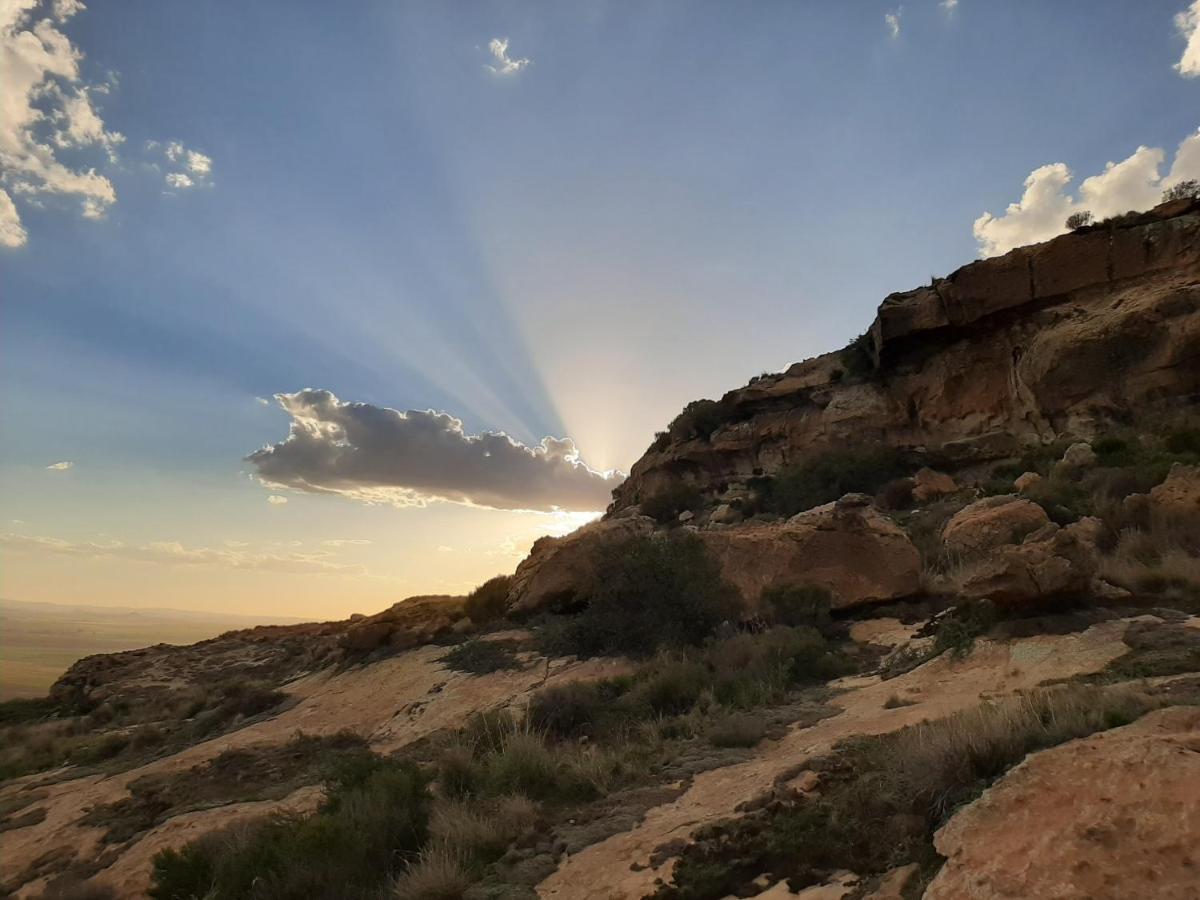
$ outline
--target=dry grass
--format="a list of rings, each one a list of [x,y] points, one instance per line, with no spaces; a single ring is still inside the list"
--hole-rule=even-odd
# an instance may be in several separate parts
[[[418,859],[400,876],[393,882],[392,895],[399,900],[460,900],[473,881],[466,862],[455,849],[444,846],[435,846],[422,852]]]
[[[1100,558],[1099,574],[1106,580],[1124,588],[1139,596],[1161,595],[1163,603],[1185,609],[1200,610],[1200,525],[1160,517],[1150,522],[1145,529],[1127,529],[1121,532],[1112,553]]]

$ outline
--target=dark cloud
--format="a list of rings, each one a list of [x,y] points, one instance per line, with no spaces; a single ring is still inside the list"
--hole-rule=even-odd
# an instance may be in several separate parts
[[[543,438],[539,446],[528,447],[502,433],[466,434],[461,421],[448,414],[431,410],[402,412],[361,403],[344,403],[328,391],[308,389],[290,394],[278,394],[275,398],[292,419],[288,438],[247,456],[265,485],[319,493],[336,493],[367,501],[412,505],[441,500],[505,509],[593,511],[605,509],[622,475],[593,471],[582,462],[572,439]]]

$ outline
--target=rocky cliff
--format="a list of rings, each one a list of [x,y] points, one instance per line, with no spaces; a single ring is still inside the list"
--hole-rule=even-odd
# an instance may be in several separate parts
[[[614,493],[610,515],[682,481],[715,498],[755,476],[771,474],[823,450],[875,443],[911,449],[951,466],[1009,457],[1024,444],[1047,442],[1067,436],[1091,437],[1099,428],[1165,398],[1176,402],[1200,392],[1200,200],[1168,202],[1144,214],[1131,214],[997,257],[972,263],[924,287],[887,296],[864,338],[845,350],[795,364],[782,374],[766,376],[727,394],[707,413],[718,421],[706,434],[675,426],[660,436]]]

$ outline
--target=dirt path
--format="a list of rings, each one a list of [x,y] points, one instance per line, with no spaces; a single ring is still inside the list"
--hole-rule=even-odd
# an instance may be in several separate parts
[[[649,859],[658,847],[691,834],[697,827],[733,815],[738,805],[771,789],[777,779],[808,759],[828,752],[837,742],[852,735],[885,733],[922,720],[941,718],[977,704],[982,699],[1033,687],[1046,680],[1096,672],[1129,649],[1121,640],[1129,620],[1117,620],[1096,625],[1079,634],[1038,636],[1005,643],[979,642],[968,658],[959,661],[944,655],[911,672],[883,683],[875,677],[845,680],[841,685],[849,691],[831,701],[844,712],[805,728],[797,728],[751,761],[698,775],[690,789],[673,803],[652,809],[635,829],[613,836],[566,859],[554,873],[538,885],[538,896],[560,900],[613,900],[642,897],[654,890],[656,878],[669,879],[674,859],[652,867]],[[886,710],[882,705],[894,694],[917,704]]]

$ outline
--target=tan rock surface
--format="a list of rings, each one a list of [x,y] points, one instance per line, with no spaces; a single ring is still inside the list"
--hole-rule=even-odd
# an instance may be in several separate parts
[[[755,609],[762,589],[778,584],[803,583],[819,585],[831,591],[837,609],[912,595],[920,589],[920,555],[904,531],[873,507],[864,504],[864,498],[851,497],[795,515],[787,523],[738,526],[700,534],[703,541],[722,569],[722,575],[735,586],[749,609]]]
[[[1170,515],[1200,517],[1200,466],[1189,466],[1177,463],[1173,465],[1165,481],[1150,491],[1151,504],[1156,509]]]
[[[632,900],[651,892],[656,878],[669,879],[674,859],[652,867],[649,859],[658,847],[691,834],[699,827],[733,815],[738,805],[771,789],[777,777],[794,772],[803,761],[829,752],[838,741],[855,734],[882,734],[922,720],[944,717],[977,704],[981,699],[1031,688],[1047,680],[1098,671],[1129,648],[1121,640],[1127,621],[1109,621],[1072,635],[1044,635],[1009,643],[980,642],[966,659],[958,660],[945,655],[887,682],[872,677],[843,681],[847,692],[832,700],[843,712],[806,728],[793,728],[783,739],[765,745],[759,755],[749,761],[699,774],[685,793],[670,804],[649,810],[639,826],[593,845],[562,861],[557,871],[537,886],[538,896],[560,900]],[[897,693],[920,702],[915,705],[884,710],[886,699]]]
[[[954,816],[936,835],[935,845],[949,859],[925,893],[925,900],[1000,900],[1004,898],[1038,898],[1042,900],[1128,900],[1134,898],[1193,900],[1200,894],[1200,708],[1178,707],[1150,713],[1137,722],[1032,755],[977,800]]]
[[[976,501],[956,513],[945,525],[942,534],[946,549],[949,553],[961,556],[978,556],[1002,546],[1018,544],[1028,535],[1048,524],[1049,520],[1043,509],[1033,502],[1008,495],[1001,495]]]
[[[583,662],[537,661],[524,671],[476,677],[449,671],[438,661],[448,648],[427,645],[363,667],[324,671],[299,679],[284,689],[299,701],[279,715],[190,747],[181,752],[110,777],[67,778],[47,787],[48,798],[32,805],[46,808],[46,818],[40,823],[4,832],[0,839],[0,885],[9,885],[44,853],[63,847],[80,860],[96,857],[104,829],[84,825],[79,821],[91,807],[114,803],[131,796],[126,785],[144,775],[185,772],[229,749],[265,748],[285,743],[298,733],[328,735],[346,729],[362,734],[378,752],[390,752],[443,728],[459,728],[472,712],[523,702],[526,692],[548,683],[619,674],[627,670],[626,662],[599,659]],[[286,800],[232,805],[169,819],[142,837],[113,864],[122,885],[148,886],[149,871],[124,862],[125,855],[142,848],[182,844],[203,827],[224,823],[224,811],[237,815],[270,811],[303,795],[294,794]],[[29,776],[0,786],[0,802],[16,796],[22,789],[41,783],[46,776]],[[33,896],[38,892],[32,884],[16,896]]]

